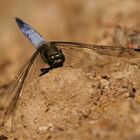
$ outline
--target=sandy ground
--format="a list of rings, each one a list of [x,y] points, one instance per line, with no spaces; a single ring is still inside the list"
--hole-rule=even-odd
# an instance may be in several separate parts
[[[36,140],[40,139],[45,140],[91,140],[95,139],[107,140],[111,139],[118,140],[140,140],[140,84],[139,80],[140,74],[140,58],[122,58],[102,55],[95,52],[91,55],[75,51],[76,52],[70,51],[64,51],[66,58],[65,64],[62,68],[54,69],[45,75],[33,79],[27,84],[22,91],[18,104],[14,113],[5,125],[0,127],[0,140]],[[7,1],[0,1],[1,5],[0,21],[1,25],[0,29],[1,35],[0,39],[1,43],[0,50],[0,90],[4,89],[11,79],[15,76],[18,71],[20,66],[32,55],[35,50],[20,32],[16,26],[13,17],[17,16],[25,20],[38,30],[47,40],[63,40],[92,43],[106,45],[112,45],[113,43],[112,39],[115,28],[117,25],[121,25],[130,29],[139,30],[140,25],[139,18],[139,7],[140,1],[136,0],[116,1],[108,0],[104,1],[91,0],[87,1],[83,0],[73,0],[69,2],[65,0],[57,1],[58,0],[50,1],[51,0],[43,1],[20,1],[14,0],[11,4]]]

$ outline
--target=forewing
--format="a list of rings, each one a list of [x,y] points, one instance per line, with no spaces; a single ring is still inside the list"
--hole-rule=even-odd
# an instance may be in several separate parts
[[[53,42],[50,43],[54,43],[57,46],[63,49],[72,49],[81,50],[88,53],[88,54],[93,55],[94,53],[95,52],[99,54],[106,55],[108,55],[116,57],[134,58],[140,58],[140,49],[130,48],[119,47],[113,46],[105,46],[90,44],[83,43],[71,42],[62,42],[57,41]]]
[[[15,108],[20,94],[23,87],[24,86],[28,84],[34,79],[39,76],[40,70],[44,64],[40,56],[39,51],[36,51],[33,55],[26,63],[21,69],[19,73],[15,78],[8,86],[0,95],[0,122],[3,123],[8,119],[13,112]]]
[[[88,49],[84,47],[83,48],[83,44],[74,42],[51,42],[49,43],[54,43],[53,46],[55,43],[56,47],[57,47],[62,50],[62,51],[65,56],[64,68],[65,67],[70,67],[75,68],[81,71],[82,69],[82,71],[87,73],[91,72],[94,73],[94,70],[98,69],[98,68],[103,66],[103,65],[108,62],[107,61],[103,61],[104,59],[104,57],[100,56],[96,53],[90,49],[88,47]]]

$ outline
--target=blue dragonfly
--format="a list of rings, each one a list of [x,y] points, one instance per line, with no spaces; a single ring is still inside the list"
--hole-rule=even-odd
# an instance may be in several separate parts
[[[81,52],[85,52],[89,55],[92,55],[94,51],[95,52],[102,55],[108,55],[116,57],[125,57],[140,58],[140,49],[132,48],[128,48],[113,46],[106,46],[91,44],[75,42],[61,41],[52,41],[48,42],[34,29],[29,25],[19,18],[15,18],[17,24],[20,29],[23,33],[29,40],[36,49],[36,50],[29,60],[21,67],[21,69],[17,75],[0,95],[0,120],[1,124],[4,124],[7,120],[13,113],[14,111],[22,89],[25,84],[27,77],[31,77],[35,78],[34,74],[37,68],[39,71],[39,73],[37,73],[37,76],[41,76],[47,73],[51,70],[55,68],[62,67],[67,59],[65,52],[70,49],[71,50],[75,50],[76,56]],[[43,66],[38,68],[37,66],[38,63],[43,63]],[[73,63],[74,59],[70,58]],[[47,66],[49,67],[44,67],[44,63]],[[87,62],[87,58],[83,58],[86,60]]]

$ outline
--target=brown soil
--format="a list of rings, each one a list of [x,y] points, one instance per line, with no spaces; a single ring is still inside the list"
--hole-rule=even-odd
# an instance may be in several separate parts
[[[102,55],[95,53],[91,55],[68,51],[69,52],[64,52],[66,55],[66,64],[61,68],[53,69],[48,73],[31,81],[22,91],[17,107],[13,115],[4,126],[0,128],[0,140],[48,140],[91,140],[95,139],[107,140],[111,139],[118,140],[140,140],[140,84],[139,80],[140,74],[140,66],[139,62],[140,58],[122,58]],[[113,44],[112,40],[114,28],[119,24],[126,27],[138,30],[140,26],[139,17],[139,0],[115,1],[108,0],[104,1],[92,0],[87,1],[83,0],[73,0],[69,2],[65,0],[57,1],[28,1],[26,0],[21,2],[14,0],[12,4],[5,1],[1,2],[1,17],[0,21],[1,25],[0,29],[1,33],[0,60],[0,90],[4,89],[9,82],[16,74],[19,69],[19,66],[29,58],[34,51],[29,43],[21,33],[14,23],[13,17],[17,16],[26,21],[38,30],[43,36],[49,40],[64,40],[82,42],[86,42],[105,45],[109,45]]]

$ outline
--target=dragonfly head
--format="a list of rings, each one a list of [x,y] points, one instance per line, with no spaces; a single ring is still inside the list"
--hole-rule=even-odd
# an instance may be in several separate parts
[[[60,52],[49,56],[48,59],[48,64],[52,67],[54,68],[63,66],[64,60],[65,62],[65,57],[60,49]]]
[[[53,68],[62,67],[65,60],[65,57],[61,49],[59,49],[54,45],[46,44],[46,43],[42,45],[39,50],[40,53],[42,58],[43,58],[44,62],[48,63],[52,69]]]

